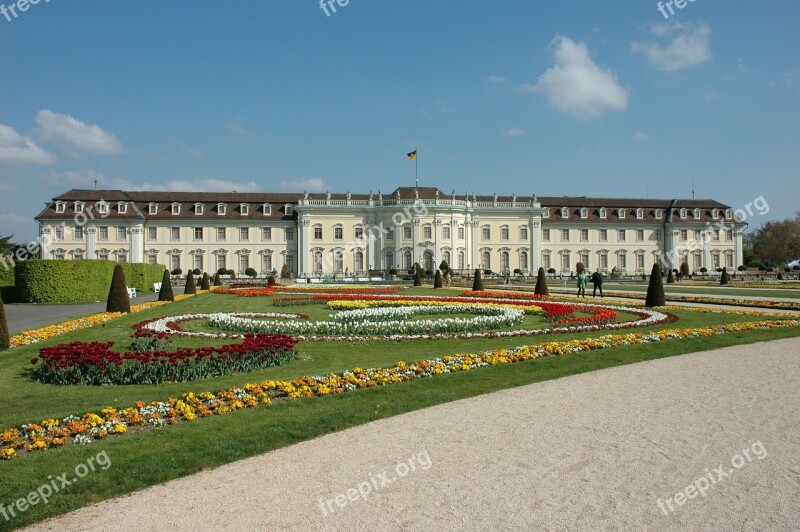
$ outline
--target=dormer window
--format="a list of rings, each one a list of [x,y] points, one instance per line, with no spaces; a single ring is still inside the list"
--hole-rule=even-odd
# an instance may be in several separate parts
[[[687,215],[687,210],[685,209],[681,209],[680,212],[680,218],[682,219],[686,219]]]
[[[549,218],[549,208],[544,208],[542,212],[542,217],[545,218]]]
[[[171,206],[171,214],[174,215],[179,215],[181,211],[181,204],[179,203],[172,203]]]
[[[240,214],[243,216],[245,216],[249,214],[249,205],[244,203],[243,202],[240,206]]]
[[[285,215],[290,216],[293,214],[293,206],[290,204],[286,204],[285,207]]]
[[[204,211],[204,207],[203,204],[199,203],[195,203],[194,207],[194,211],[195,215],[202,215]]]
[[[605,208],[600,208],[599,211],[599,215],[601,219],[605,219],[607,216],[607,209]]]
[[[644,211],[642,208],[638,208],[636,212],[637,219],[643,219],[644,217]]]
[[[108,203],[102,201],[97,203],[97,209],[98,213],[103,214],[108,214],[109,212],[109,207]]]
[[[725,218],[727,219],[731,219],[733,218],[733,214],[731,209],[726,209],[725,214]]]
[[[569,210],[568,207],[562,207],[561,210],[561,214],[562,218],[568,218],[569,214]]]
[[[118,213],[123,214],[127,213],[128,205],[126,202],[119,202],[118,205]]]
[[[580,214],[581,218],[585,219],[588,218],[588,209],[586,208],[581,208],[580,210]]]
[[[85,204],[83,202],[77,201],[74,204],[74,209],[76,213],[83,213],[84,211]]]
[[[662,211],[661,209],[657,209],[654,211],[654,215],[656,219],[661,219],[662,215]]]
[[[61,201],[57,202],[56,201],[55,208],[56,213],[64,213],[66,208],[66,203],[64,202],[59,202]]]
[[[221,216],[225,215],[227,210],[227,205],[224,203],[218,203],[217,206],[217,214]]]
[[[272,214],[272,208],[271,204],[267,203],[263,204],[263,215],[267,216]]]
[[[620,219],[624,219],[626,216],[626,209],[620,209],[619,208],[618,213]]]
[[[693,218],[697,220],[698,219],[700,219],[701,214],[700,209],[694,209]]]
[[[156,203],[149,203],[148,206],[148,214],[153,215],[157,214],[158,210],[158,204]]]
[[[713,219],[717,219],[719,216],[719,212],[716,208],[712,210],[712,217]]]

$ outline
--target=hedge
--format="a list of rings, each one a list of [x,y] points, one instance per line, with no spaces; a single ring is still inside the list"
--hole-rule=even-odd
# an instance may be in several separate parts
[[[16,300],[15,291],[14,267],[9,268],[5,267],[6,265],[0,262],[0,297],[6,302],[12,302]]]
[[[116,262],[99,260],[50,260],[33,259],[22,262],[18,262],[15,269],[16,293],[16,300],[21,302],[36,303],[68,303],[106,300]],[[152,292],[154,283],[161,281],[165,267],[161,265],[123,263],[123,268],[128,287],[136,288],[138,292]]]

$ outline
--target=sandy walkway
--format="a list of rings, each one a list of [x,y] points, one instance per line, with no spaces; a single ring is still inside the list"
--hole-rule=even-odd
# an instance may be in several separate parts
[[[800,340],[793,339],[693,354],[620,367],[533,385],[443,405],[357,427],[83,509],[41,525],[36,529],[103,530],[224,529],[461,530],[520,529],[781,530],[796,529],[800,520]],[[707,493],[677,505],[674,495],[694,482]],[[366,501],[347,489],[373,488]],[[397,464],[411,460],[417,472]],[[718,466],[729,476],[718,480]],[[672,497],[673,513],[664,501]],[[659,498],[669,516],[658,509]]]

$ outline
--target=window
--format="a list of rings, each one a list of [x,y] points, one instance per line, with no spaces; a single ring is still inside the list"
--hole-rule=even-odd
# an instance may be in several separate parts
[[[568,218],[569,214],[569,209],[566,207],[562,207],[561,210],[561,214],[562,218]]]
[[[117,227],[116,232],[116,239],[119,241],[123,241],[127,239],[127,232],[125,227]]]
[[[662,238],[662,231],[660,230],[655,230],[654,233],[654,237],[656,241],[660,241]]]
[[[491,268],[491,255],[489,251],[484,251],[481,255],[481,269],[486,270],[490,270]]]
[[[323,236],[322,230],[322,226],[321,225],[317,225],[316,227],[315,225],[313,229],[314,233],[314,239],[317,240],[322,240]]]
[[[644,230],[638,229],[640,230],[636,230],[636,239],[639,243],[640,242],[644,241]]]
[[[599,232],[599,240],[602,242],[607,242],[608,240],[608,230],[606,229],[600,229]]]
[[[561,259],[561,266],[563,271],[571,270],[570,263],[570,256],[567,254],[562,254]]]
[[[178,203],[173,203],[171,206],[171,214],[174,215],[179,215],[181,211],[181,205]]]
[[[108,241],[109,239],[109,234],[108,227],[106,226],[101,226],[99,227],[98,228],[98,240],[103,241]]]
[[[272,208],[271,204],[267,203],[266,202],[263,206],[263,213],[266,217],[267,216],[272,214]]]
[[[505,227],[501,227],[501,240],[505,241],[509,240],[509,228],[504,226]]]
[[[550,269],[551,267],[551,258],[549,253],[543,253],[542,258],[542,266],[545,270],[546,271]]]
[[[584,266],[585,270],[590,270],[589,258],[589,254],[588,252],[584,252],[580,254],[580,261]]]
[[[148,214],[153,215],[157,214],[158,210],[158,204],[154,203],[150,203],[149,205],[148,203]]]
[[[627,258],[625,254],[619,254],[617,259],[618,267],[621,270],[625,270],[627,266],[627,262],[626,260]]]
[[[203,228],[201,227],[198,227],[194,228],[194,240],[197,241],[202,241],[203,239]]]
[[[619,217],[620,219],[624,219],[626,216],[626,209],[619,209],[618,211]]]
[[[687,210],[685,209],[681,209],[680,212],[680,217],[681,219],[685,219],[687,216]]]
[[[227,205],[223,203],[218,203],[217,206],[217,214],[221,216],[226,214],[227,210]]]
[[[505,272],[510,270],[509,269],[510,264],[509,257],[509,253],[505,251],[504,251],[502,252],[501,253],[501,271]]]
[[[693,214],[693,218],[697,220],[698,219],[700,219],[701,215],[700,209],[695,209]]]
[[[394,227],[388,227],[387,230],[386,239],[389,240],[394,240],[395,238],[395,231]]]
[[[701,239],[701,230],[694,230],[694,240],[696,241],[700,241]]]
[[[660,209],[655,209],[654,213],[654,217],[657,219],[661,219],[662,215],[662,210]]]
[[[446,262],[449,265],[447,266],[451,265],[451,256],[449,251],[443,251],[442,254],[442,260]]]
[[[245,242],[249,241],[249,228],[245,227],[241,227],[243,228],[239,228],[239,240],[243,242]]]
[[[103,202],[98,202],[97,205],[97,209],[100,214],[108,214],[109,212],[109,206],[107,203]]]
[[[562,242],[569,242],[570,238],[570,230],[568,229],[562,229],[561,232],[561,238]]]
[[[128,204],[124,202],[119,202],[118,205],[118,212],[121,214],[127,214]]]
[[[125,253],[117,253],[117,262],[122,263],[126,263],[127,261],[127,254]]]
[[[626,241],[626,230],[622,229],[621,229],[619,230],[618,231],[618,241],[622,242]]]
[[[580,240],[583,242],[587,242],[589,239],[589,230],[587,229],[581,229],[580,232]]]
[[[580,215],[582,219],[584,219],[588,218],[588,209],[584,207],[580,209]]]
[[[605,253],[601,253],[599,256],[599,268],[602,270],[607,270],[608,268],[608,255]]]
[[[448,240],[452,239],[451,238],[451,227],[448,225],[442,227],[442,235],[443,239]]]
[[[638,208],[636,212],[636,215],[637,219],[643,219],[644,217],[644,213],[643,209],[639,208]]]
[[[713,230],[712,239],[715,241],[719,241],[720,239],[720,232],[718,229],[714,229],[716,230]]]
[[[245,254],[241,254],[240,256],[239,254],[239,272],[244,273],[249,267],[249,255]]]
[[[359,226],[358,226],[354,228],[354,239],[359,240],[363,239],[363,227]]]
[[[77,240],[82,241],[84,238],[84,232],[82,227],[75,227],[73,231],[74,235],[73,236],[74,240]]]
[[[607,209],[605,208],[600,208],[599,211],[599,215],[601,219],[605,219],[607,216]]]
[[[529,269],[528,268],[528,255],[527,251],[522,250],[524,251],[521,251],[519,256],[520,260],[520,269],[525,270]]]
[[[286,254],[285,259],[285,264],[288,268],[291,273],[295,272],[294,261],[294,256],[291,254]]]
[[[404,226],[403,229],[403,239],[411,239],[412,235],[412,228],[409,226]]]
[[[360,251],[356,251],[354,254],[354,270],[358,272],[364,271],[364,264],[363,253]]]
[[[222,227],[218,227],[216,230],[216,238],[218,242],[222,242],[226,241],[227,237],[227,233],[226,228]]]
[[[272,228],[268,227],[264,227],[263,229],[262,227],[262,241],[268,242],[272,241]]]
[[[732,219],[733,217],[733,213],[731,209],[726,209],[725,214],[725,218],[728,219]]]
[[[249,215],[249,205],[244,203],[240,205],[240,215],[244,216]]]
[[[180,260],[180,256],[176,254],[172,254],[170,262],[171,262],[171,270],[175,270],[180,268],[181,263]]]
[[[636,269],[639,270],[644,270],[645,266],[645,257],[643,253],[640,253],[636,255]]]
[[[465,237],[465,230],[464,226],[459,226],[458,229],[458,239],[463,240]]]
[[[289,204],[285,205],[285,215],[287,216],[291,216],[293,213],[293,206]]]
[[[542,229],[542,240],[545,241],[550,241],[550,229]]]
[[[196,203],[194,207],[194,211],[195,215],[202,215],[204,211],[204,207],[202,204],[198,203]]]
[[[338,250],[334,252],[334,271],[337,273],[342,273],[344,269],[344,264],[343,255],[342,251]]]
[[[459,251],[457,255],[457,268],[460,269],[464,269],[465,265],[465,255],[463,251]]]
[[[272,255],[270,254],[264,254],[262,257],[262,272],[267,273],[272,271],[273,270],[272,261]]]
[[[412,253],[409,251],[405,251],[403,255],[403,265],[404,269],[409,270],[410,270],[413,264],[412,259]]]
[[[204,270],[203,258],[203,254],[198,253],[193,256],[194,258],[194,269],[199,270]]]
[[[55,227],[55,240],[58,241],[62,241],[65,239],[65,235],[64,226],[59,226]]]
[[[74,205],[74,209],[76,213],[80,213],[84,212],[84,203],[82,202],[75,202]]]
[[[64,213],[66,208],[66,204],[62,202],[57,202],[55,205],[55,209],[56,213]]]
[[[226,257],[227,256],[223,254],[219,254],[217,255],[216,256],[216,262],[217,270],[223,269],[227,269]]]
[[[731,230],[726,230],[725,233],[725,240],[728,241],[733,241],[733,231]]]
[[[684,242],[687,241],[688,237],[688,231],[685,229],[681,230],[680,231],[680,241]]]
[[[731,254],[726,254],[726,258],[725,256],[726,262],[726,267],[732,269],[733,267],[733,255]]]
[[[549,208],[544,208],[542,212],[542,217],[544,218],[548,218],[549,216]]]
[[[292,228],[286,228],[285,231],[285,239],[286,241],[290,241],[294,240],[294,229]],[[290,256],[287,256],[288,261]]]
[[[150,265],[154,265],[158,263],[158,259],[157,254],[153,253],[149,253],[147,257],[147,263]]]
[[[343,238],[343,227],[339,226],[335,227],[334,228],[334,239],[337,240],[342,240]]]
[[[528,239],[528,228],[523,226],[519,228],[519,236],[520,240],[525,241],[529,240]]]
[[[482,240],[486,241],[490,240],[491,236],[491,231],[489,226],[483,226],[481,229]]]
[[[179,227],[172,227],[171,229],[170,227],[171,235],[171,240],[174,241],[180,241],[180,233],[181,231]]]
[[[430,225],[427,225],[423,226],[423,238],[427,240],[428,240],[432,239],[432,228]]]
[[[712,217],[713,219],[717,219],[719,216],[719,212],[716,208],[712,210]]]
[[[388,269],[392,269],[394,266],[394,256],[392,252],[387,252],[385,256],[385,267]]]
[[[153,241],[157,240],[157,228],[155,227],[151,227],[149,228],[148,229],[148,239]]]

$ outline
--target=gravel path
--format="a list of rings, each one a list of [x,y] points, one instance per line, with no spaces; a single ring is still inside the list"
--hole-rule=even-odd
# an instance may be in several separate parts
[[[166,529],[351,530],[409,529],[414,530],[570,529],[575,530],[797,530],[800,501],[800,338],[685,355],[598,371],[454,402],[367,424],[88,507],[39,525],[36,530],[122,530],[153,531]],[[675,495],[690,485],[696,486],[689,499]]]

